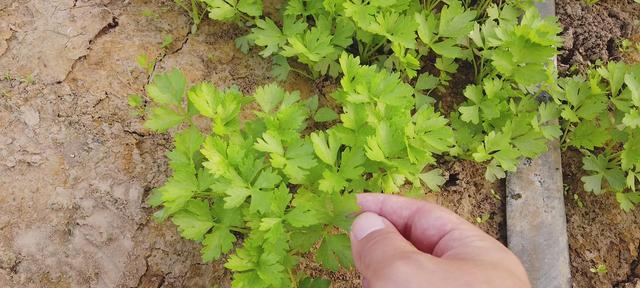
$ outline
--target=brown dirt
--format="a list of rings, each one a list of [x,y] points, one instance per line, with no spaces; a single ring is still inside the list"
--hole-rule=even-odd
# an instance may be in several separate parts
[[[635,287],[640,284],[640,274],[638,253],[640,248],[640,208],[628,213],[623,212],[612,194],[598,196],[585,192],[580,178],[585,175],[582,169],[582,155],[577,151],[572,151],[563,152],[563,169],[564,183],[567,188],[565,197],[571,261],[571,270],[574,283],[574,287],[618,287],[622,288]],[[601,264],[606,265],[608,272],[601,274],[591,272],[590,269]],[[584,207],[580,207],[574,195],[581,201]]]
[[[176,67],[184,71],[191,82],[206,80],[222,86],[238,85],[245,93],[271,81],[268,62],[253,52],[246,56],[234,48],[233,39],[243,31],[235,26],[206,21],[197,34],[191,35],[189,19],[168,0],[0,0],[0,187],[4,188],[0,194],[0,287],[197,287],[228,286],[229,274],[217,263],[207,264],[200,262],[198,245],[180,238],[171,222],[156,223],[149,217],[153,211],[143,202],[150,190],[162,183],[169,173],[164,153],[171,148],[170,137],[151,134],[142,128],[141,120],[131,115],[126,103],[128,94],[142,92],[150,77],[137,67],[135,58],[143,53],[158,60],[152,75]],[[494,190],[504,198],[504,183],[485,183],[482,166],[469,162],[442,163],[450,178],[444,190],[426,197],[453,209],[471,221],[486,214],[491,217],[479,226],[504,242],[504,219],[502,201],[496,200],[489,191]],[[285,85],[288,89],[299,89],[304,95],[324,94],[330,85],[309,82],[293,76]],[[315,268],[316,272],[336,280],[336,287],[356,287],[359,281],[355,272],[332,274]],[[160,47],[165,34],[176,39],[166,50]]]
[[[623,288],[640,287],[639,251],[640,247],[640,211],[637,209],[627,214],[621,210],[614,196],[610,194],[598,196],[585,192],[580,178],[584,176],[580,153],[576,151],[565,151],[563,155],[563,173],[566,190],[565,201],[567,215],[572,275],[575,287],[618,287]],[[618,45],[623,38],[630,38],[634,43],[638,43],[639,35],[640,6],[630,1],[602,0],[597,5],[589,6],[580,1],[557,0],[559,20],[565,25],[566,46],[559,60],[561,72],[568,74],[583,72],[586,67],[596,61],[621,60],[638,63],[638,51],[631,50],[625,53],[621,51]],[[590,269],[604,263],[608,271],[602,274],[591,272]],[[569,66],[575,66],[575,71]],[[584,206],[580,207],[579,202]]]
[[[595,5],[588,5],[585,1],[569,0],[556,0],[557,15],[564,28],[563,35],[565,39],[564,47],[559,58],[559,68],[561,73],[583,72],[585,68],[599,61],[620,60],[622,54],[619,47],[621,39],[630,37],[637,32],[637,22],[640,18],[640,5],[633,3],[633,0],[601,0]]]

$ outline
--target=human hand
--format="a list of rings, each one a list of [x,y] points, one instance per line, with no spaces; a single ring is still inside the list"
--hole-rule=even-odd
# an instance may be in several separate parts
[[[355,220],[351,228],[352,251],[356,267],[363,277],[363,286],[367,288],[381,288],[456,287],[494,287],[523,288],[530,287],[526,272],[517,257],[501,243],[451,211],[435,204],[396,196],[377,194],[359,194],[358,203],[363,212]]]

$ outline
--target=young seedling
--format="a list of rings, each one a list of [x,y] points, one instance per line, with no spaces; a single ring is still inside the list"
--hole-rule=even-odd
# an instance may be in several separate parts
[[[128,96],[128,105],[133,109],[132,114],[134,116],[142,116],[144,113],[144,108],[143,103],[144,105],[144,100],[141,95],[136,94],[132,94]]]
[[[25,84],[29,86],[32,85],[33,85],[37,82],[36,81],[33,75],[33,74],[29,74],[20,79],[20,82]]]
[[[161,46],[162,49],[167,49],[172,43],[173,45],[174,40],[173,36],[168,34],[164,36],[163,39]]]
[[[491,217],[491,215],[486,213],[481,216],[477,217],[476,216],[476,221],[478,224],[482,224],[487,222]]]
[[[602,274],[604,274],[608,273],[608,270],[605,264],[599,264],[595,267],[591,267],[589,270],[593,273]]]
[[[137,55],[136,61],[137,65],[141,68],[149,75],[154,72],[153,71],[155,67],[156,61],[155,57],[151,60],[147,54],[142,54],[138,56]]]

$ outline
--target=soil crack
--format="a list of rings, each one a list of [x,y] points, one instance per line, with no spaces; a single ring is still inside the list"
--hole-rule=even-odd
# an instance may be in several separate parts
[[[98,39],[103,36],[107,34],[119,26],[118,17],[113,14],[111,22],[107,23],[93,38],[89,40],[89,45],[87,54],[81,56],[75,59],[71,66],[69,70],[62,81],[55,82],[60,85],[62,82],[66,82],[68,78],[75,69],[78,63],[84,61],[91,50],[91,45]],[[76,3],[74,3],[75,8]]]
[[[169,53],[163,53],[159,59],[154,63],[152,71],[149,75],[147,81],[147,85],[150,84],[154,77],[156,73],[156,70],[159,64],[168,56],[170,56],[179,53],[185,46],[189,40],[192,34],[192,30],[188,28],[186,35],[185,35],[183,40],[178,48],[173,51]]]
[[[119,26],[118,17],[114,15],[113,17],[112,15],[112,21],[106,24],[93,38],[88,41],[90,45],[96,41],[96,40],[112,31],[114,29]]]

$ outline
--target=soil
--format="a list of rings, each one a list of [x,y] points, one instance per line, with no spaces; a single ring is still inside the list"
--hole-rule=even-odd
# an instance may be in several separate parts
[[[243,54],[235,48],[233,39],[245,31],[234,25],[205,21],[196,34],[191,33],[189,18],[169,0],[0,0],[0,188],[0,287],[227,287],[230,275],[219,262],[207,264],[200,260],[198,244],[181,239],[170,222],[155,223],[150,216],[153,210],[144,203],[148,193],[163,182],[169,173],[164,155],[172,146],[170,137],[150,133],[142,128],[142,120],[132,115],[127,105],[128,94],[143,92],[143,87],[158,73],[176,67],[182,69],[192,83],[207,80],[221,86],[235,85],[248,94],[258,86],[273,81],[269,76],[270,64],[255,53]],[[427,194],[429,199],[449,207],[471,221],[489,214],[488,220],[478,225],[495,237],[505,241],[503,203],[495,195],[504,199],[504,183],[486,183],[482,166],[469,162],[443,162],[442,167],[450,178],[442,192]],[[329,273],[310,263],[302,263],[306,271],[334,279],[337,287],[355,287],[360,284],[356,272]],[[333,85],[320,82],[315,84],[293,75],[283,86],[301,91],[303,95],[325,94]],[[136,57],[143,54],[158,60],[150,76],[136,66]],[[174,40],[167,48],[161,48],[165,35],[171,35]]]
[[[570,150],[563,153],[563,169],[564,183],[567,188],[565,197],[571,261],[571,268],[574,287],[611,287],[628,288],[640,286],[640,274],[638,254],[640,249],[640,208],[628,213],[622,212],[613,194],[607,194],[599,196],[585,192],[580,178],[585,175],[581,163],[582,156],[579,151]],[[601,264],[607,267],[607,273],[595,273],[589,270]]]
[[[620,48],[621,40],[631,37],[639,32],[637,23],[640,19],[640,6],[632,0],[600,0],[596,5],[587,5],[586,1],[568,0],[556,0],[557,10],[557,15],[564,28],[562,35],[565,39],[564,47],[561,52],[558,63],[560,72],[564,74],[583,72],[587,67],[600,61],[621,60],[623,54]]]

